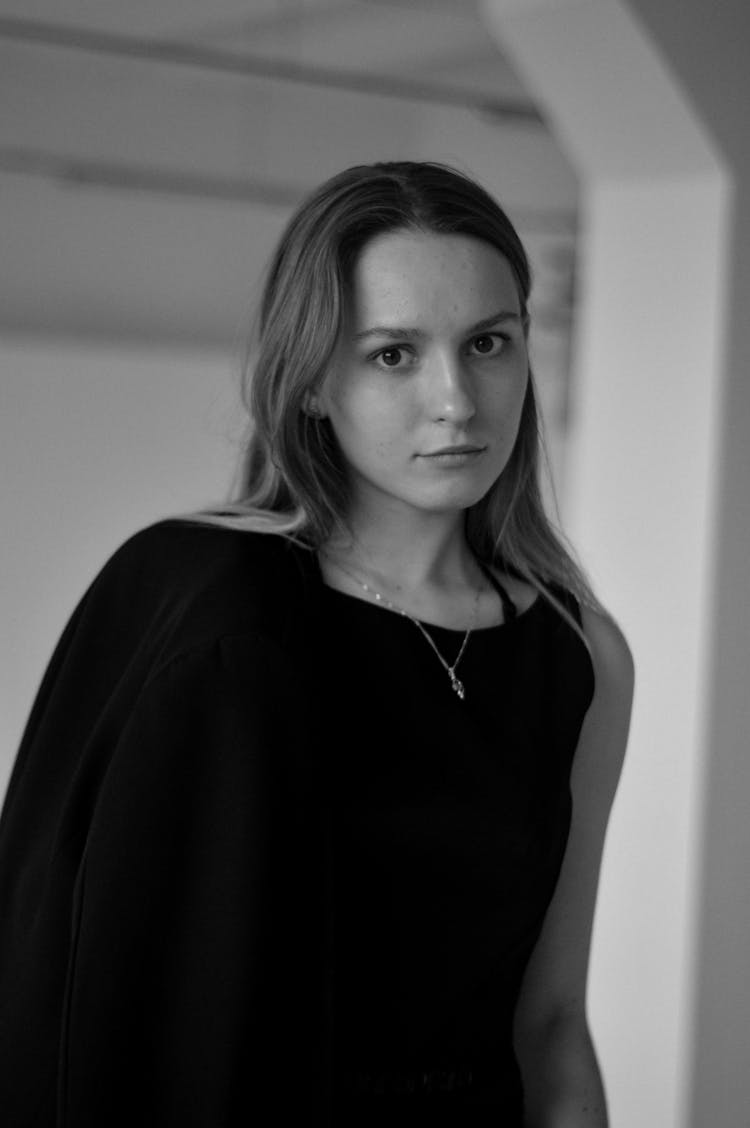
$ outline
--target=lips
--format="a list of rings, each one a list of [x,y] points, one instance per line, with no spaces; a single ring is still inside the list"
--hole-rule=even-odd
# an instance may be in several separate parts
[[[484,447],[475,445],[463,444],[461,445],[451,446],[428,452],[422,455],[422,457],[435,457],[447,455],[454,455],[478,453],[485,449]]]

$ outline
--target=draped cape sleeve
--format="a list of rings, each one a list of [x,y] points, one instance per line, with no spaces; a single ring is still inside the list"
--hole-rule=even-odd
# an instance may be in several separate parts
[[[267,1124],[290,1116],[304,1123],[327,1124],[329,1093],[329,1005],[327,955],[327,824],[313,749],[314,682],[301,644],[301,621],[310,610],[304,565],[272,538],[174,524],[157,525],[119,551],[84,597],[65,631],[42,684],[11,779],[0,825],[0,1106],[8,1124],[59,1128]]]

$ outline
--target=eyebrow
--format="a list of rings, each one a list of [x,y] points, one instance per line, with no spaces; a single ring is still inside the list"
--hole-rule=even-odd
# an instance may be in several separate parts
[[[352,335],[352,340],[359,341],[372,337],[383,337],[390,340],[419,339],[425,336],[424,332],[416,328],[375,326],[356,333]],[[481,332],[499,324],[510,321],[521,322],[523,317],[518,312],[501,310],[497,313],[479,321],[465,331],[469,334]]]

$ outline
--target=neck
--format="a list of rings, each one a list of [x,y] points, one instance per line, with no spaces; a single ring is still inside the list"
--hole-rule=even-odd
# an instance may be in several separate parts
[[[478,567],[465,537],[463,512],[456,514],[424,514],[416,522],[412,513],[407,520],[394,519],[351,523],[351,534],[343,532],[333,536],[323,548],[323,555],[349,569],[396,598],[418,592],[459,592],[477,585]]]

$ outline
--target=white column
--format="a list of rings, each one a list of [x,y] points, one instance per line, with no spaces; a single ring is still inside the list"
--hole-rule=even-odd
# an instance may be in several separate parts
[[[636,657],[637,681],[631,742],[605,852],[590,979],[590,1013],[609,1095],[613,1128],[684,1128],[691,1098],[703,844],[702,785],[706,774],[713,657],[719,644],[715,615],[720,521],[718,499],[727,376],[727,296],[732,244],[731,171],[667,63],[669,38],[658,43],[621,0],[487,0],[485,15],[552,124],[582,180],[581,303],[575,351],[571,441],[562,516],[605,603],[621,622]],[[697,1],[682,2],[683,34],[698,36]],[[700,1128],[743,1122],[710,1118]],[[693,9],[692,25],[685,31],[685,13]]]

